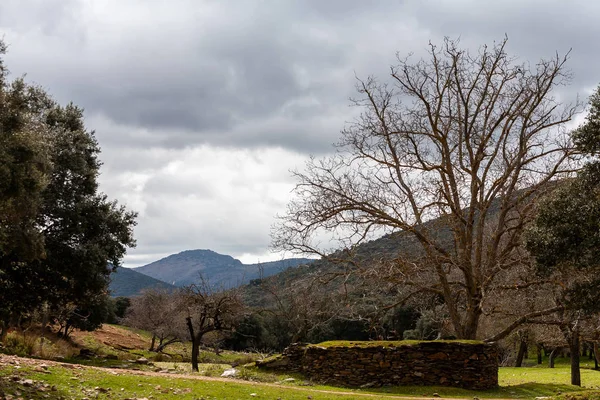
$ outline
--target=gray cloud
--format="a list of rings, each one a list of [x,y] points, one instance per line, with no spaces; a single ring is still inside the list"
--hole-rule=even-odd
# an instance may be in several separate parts
[[[402,56],[412,52],[416,60],[425,54],[428,41],[440,43],[444,36],[460,38],[462,45],[474,51],[480,46],[509,37],[508,51],[530,63],[573,49],[568,67],[573,71],[573,83],[559,94],[568,101],[578,93],[584,96],[600,82],[598,45],[600,2],[576,0],[570,2],[537,0],[490,2],[459,0],[385,0],[374,2],[355,0],[224,1],[208,0],[127,0],[3,0],[0,4],[0,34],[10,46],[6,61],[15,76],[28,72],[28,79],[38,82],[62,102],[72,101],[85,108],[88,126],[95,130],[103,150],[102,188],[111,196],[141,212],[137,232],[139,247],[128,256],[128,263],[138,264],[187,248],[210,248],[250,259],[267,254],[268,234],[275,213],[283,210],[293,184],[286,170],[300,166],[308,154],[330,153],[342,127],[358,110],[349,107],[348,97],[354,94],[355,76],[374,75],[385,81],[397,51]]]

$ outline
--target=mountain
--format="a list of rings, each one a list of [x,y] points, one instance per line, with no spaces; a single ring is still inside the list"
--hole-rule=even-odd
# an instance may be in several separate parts
[[[142,290],[149,288],[157,288],[171,290],[175,289],[175,286],[169,284],[128,268],[118,267],[111,275],[111,281],[109,287],[111,296],[116,297],[129,297],[139,295]]]
[[[244,264],[240,261],[228,255],[220,254],[210,250],[202,250],[188,250],[175,254],[141,267],[135,268],[134,271],[171,284],[177,286],[183,286],[199,282],[201,277],[207,280],[212,286],[221,288],[229,288],[247,283],[251,280],[276,274],[288,268],[312,262],[314,260],[303,258],[296,258],[256,264]]]

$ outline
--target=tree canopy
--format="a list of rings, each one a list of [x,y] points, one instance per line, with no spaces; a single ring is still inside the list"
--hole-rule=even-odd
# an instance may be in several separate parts
[[[557,189],[549,196],[540,202],[536,218],[526,237],[526,246],[535,259],[538,273],[557,282],[560,289],[556,291],[553,301],[562,308],[557,321],[571,347],[572,355],[578,354],[579,337],[583,332],[583,326],[588,319],[600,310],[600,164],[598,158],[600,151],[600,87],[590,98],[590,109],[584,123],[572,133],[576,147],[587,160],[575,178],[558,183]],[[580,385],[579,360],[572,358],[572,383]]]
[[[459,42],[447,39],[441,46],[430,45],[428,58],[414,62],[409,58],[399,58],[397,65],[392,67],[389,81],[379,81],[373,77],[358,81],[358,98],[353,101],[363,112],[344,129],[335,156],[309,160],[304,171],[294,172],[298,182],[294,198],[274,230],[273,245],[278,249],[317,254],[346,266],[345,274],[358,274],[394,283],[394,291],[384,302],[400,305],[422,292],[443,300],[454,335],[466,339],[478,338],[481,316],[497,312],[511,313],[514,307],[503,311],[496,300],[512,290],[529,287],[524,281],[527,256],[521,246],[523,229],[533,218],[533,200],[550,189],[548,183],[572,172],[571,156],[575,150],[564,126],[579,109],[579,104],[561,105],[553,93],[557,87],[568,82],[569,75],[565,68],[568,57],[555,56],[532,65],[518,62],[506,52],[506,40],[472,53],[459,47]],[[408,237],[415,245],[391,259],[362,261],[352,257],[355,246],[378,234],[391,232]],[[516,318],[553,312],[554,307],[532,301]],[[332,253],[320,246],[324,235],[332,235],[345,250]],[[508,330],[493,336],[497,339],[510,332],[512,322],[506,322]]]
[[[579,308],[591,311],[600,311],[600,236],[600,162],[598,158],[600,151],[600,87],[590,98],[590,109],[584,124],[573,132],[573,138],[578,149],[588,160],[575,178],[561,183],[555,192],[540,204],[536,220],[527,237],[527,248],[534,256],[540,273],[548,275],[566,270],[571,277],[568,296],[570,308]]]
[[[42,88],[26,83],[22,77],[9,82],[8,72],[0,58],[0,283],[3,289],[0,295],[0,319],[5,326],[12,320],[26,315],[44,303],[54,310],[69,309],[80,318],[99,302],[97,297],[106,295],[109,275],[114,266],[119,265],[127,247],[134,246],[133,229],[136,214],[125,209],[99,191],[97,180],[101,163],[98,157],[100,150],[93,132],[86,129],[82,110],[73,104],[60,106]],[[0,56],[4,54],[5,46],[0,41]]]

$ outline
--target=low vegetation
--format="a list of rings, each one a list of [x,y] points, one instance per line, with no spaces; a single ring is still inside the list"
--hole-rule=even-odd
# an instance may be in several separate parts
[[[583,380],[588,383],[582,388],[569,385],[569,365],[559,365],[553,370],[543,367],[519,368],[500,368],[500,388],[489,391],[471,391],[462,389],[441,387],[398,387],[350,390],[342,388],[319,385],[314,385],[298,376],[280,375],[271,373],[265,374],[252,367],[242,367],[238,379],[209,378],[216,376],[225,366],[207,365],[197,373],[192,374],[183,370],[172,367],[170,373],[158,373],[98,368],[31,360],[5,356],[0,359],[0,392],[4,395],[27,398],[98,398],[125,399],[130,398],[193,399],[242,399],[246,398],[295,399],[355,399],[363,395],[376,395],[380,398],[400,396],[436,396],[466,398],[534,398],[540,396],[549,396],[566,399],[600,399],[600,372],[582,368]],[[164,363],[166,367],[180,364]],[[190,364],[184,364],[188,370]]]
[[[475,391],[444,387],[391,387],[350,390],[345,388],[317,385],[299,375],[261,371],[251,363],[261,355],[224,351],[217,354],[207,350],[201,351],[199,372],[191,372],[189,345],[178,344],[170,347],[170,355],[146,351],[151,339],[150,333],[108,324],[96,332],[75,332],[70,342],[47,334],[42,347],[40,337],[34,333],[9,333],[3,352],[14,352],[21,348],[20,355],[61,359],[70,363],[19,358],[12,356],[0,356],[0,395],[28,398],[89,398],[134,399],[138,398],[185,399],[241,399],[245,398],[290,399],[355,399],[362,395],[376,395],[380,398],[403,396],[435,396],[466,398],[532,398],[540,396],[567,399],[600,399],[600,371],[593,370],[594,362],[587,359],[581,362],[583,387],[569,385],[570,374],[568,358],[558,358],[554,369],[547,368],[546,363],[538,365],[530,361],[524,368],[502,367],[499,374],[500,388],[489,391]],[[219,376],[234,365],[238,372],[234,379],[224,379]],[[356,345],[355,341],[323,343],[319,345]],[[148,363],[135,363],[142,357],[147,358]],[[374,345],[383,345],[387,342],[373,342]],[[82,349],[87,356],[79,356]]]

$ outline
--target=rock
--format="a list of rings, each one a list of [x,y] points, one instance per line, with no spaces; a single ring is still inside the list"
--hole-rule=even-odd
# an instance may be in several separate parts
[[[224,371],[221,375],[221,377],[235,377],[237,374],[238,372],[239,371],[233,368],[232,368]]]
[[[108,391],[108,389],[100,387],[96,387],[93,389],[101,393],[107,393]]]
[[[30,379],[26,379],[19,382],[24,386],[29,387],[33,386],[34,382],[34,381]]]
[[[86,348],[82,348],[79,353],[79,358],[86,359],[90,359],[90,358],[95,356],[96,354],[92,351],[91,350]]]
[[[283,382],[293,382],[297,379],[293,378],[289,377],[291,378],[287,378],[282,381]]]
[[[149,360],[147,358],[143,357],[140,358],[136,360],[135,361],[136,364],[146,365],[149,364]]]
[[[41,366],[36,366],[34,369],[34,371],[45,374],[50,374],[52,373],[48,370],[40,367]]]
[[[439,397],[441,396],[437,393],[433,393],[432,397]]]

